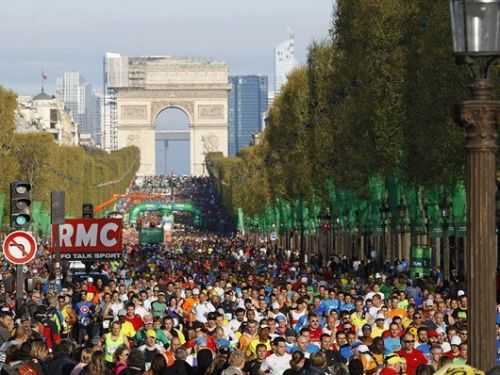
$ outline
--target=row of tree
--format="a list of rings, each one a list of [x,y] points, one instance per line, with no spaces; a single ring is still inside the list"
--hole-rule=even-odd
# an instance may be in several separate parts
[[[329,35],[324,41],[313,43],[309,48],[307,64],[293,72],[269,111],[260,144],[242,150],[237,157],[226,158],[219,154],[208,155],[209,170],[217,182],[225,207],[237,217],[238,210],[243,211],[247,224],[260,218],[260,227],[269,209],[279,212],[279,202],[287,202],[303,214],[305,205],[312,212],[318,212],[317,207],[330,209],[333,218],[364,217],[368,206],[380,223],[382,206],[389,204],[388,210],[395,215],[397,210],[411,206],[415,212],[406,216],[429,216],[429,210],[439,216],[441,208],[450,206],[462,227],[465,220],[463,181],[464,165],[464,135],[454,122],[454,108],[466,95],[471,78],[465,68],[456,65],[453,57],[448,3],[441,1],[415,0],[337,0]],[[274,225],[281,215],[274,213]]]
[[[66,211],[68,216],[81,216],[82,203],[92,203],[96,205],[111,198],[112,194],[125,192],[139,167],[139,150],[135,147],[129,147],[109,153],[96,149],[88,150],[74,146],[61,146],[56,144],[52,135],[45,133],[33,133],[19,134],[15,132],[15,112],[17,103],[15,93],[0,87],[0,156],[0,221],[7,213],[9,183],[15,180],[24,180],[30,182],[32,186],[32,197],[35,202],[34,211],[35,220],[39,217],[47,218],[50,206],[50,191],[66,191]]]

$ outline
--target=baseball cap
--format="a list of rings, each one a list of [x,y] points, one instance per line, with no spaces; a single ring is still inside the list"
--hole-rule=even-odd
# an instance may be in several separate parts
[[[156,332],[154,330],[150,329],[149,328],[146,332],[146,337],[149,337],[156,338]]]
[[[275,318],[276,322],[282,321],[286,321],[287,320],[285,316],[282,314],[277,314]]]
[[[435,330],[429,330],[428,333],[428,337],[437,337],[439,336],[437,331]]]
[[[439,336],[440,335],[446,334],[446,332],[443,328],[439,327],[437,329],[436,327],[436,332]]]
[[[385,314],[380,313],[378,314],[377,315],[375,320],[384,320],[386,319],[384,315]]]
[[[457,292],[457,296],[460,297],[465,295],[465,292],[462,290],[460,290]]]
[[[443,353],[447,353],[451,351],[451,347],[450,343],[446,342],[443,342],[441,345],[443,352]]]
[[[153,317],[151,315],[147,315],[143,317],[144,324],[152,324],[153,322]]]
[[[193,288],[192,292],[194,296],[195,295],[199,295],[200,294],[200,290],[197,288]]]
[[[425,301],[424,304],[424,308],[432,308],[434,305],[434,303],[432,299],[429,299]]]
[[[391,354],[386,357],[386,361],[389,365],[400,364],[404,364],[405,362],[405,360],[397,354]]]
[[[451,345],[454,345],[459,346],[461,344],[461,340],[460,337],[456,336],[452,336],[450,342]]]
[[[358,349],[357,347],[359,353],[367,353],[369,352],[369,348],[366,345],[362,344],[358,346]]]

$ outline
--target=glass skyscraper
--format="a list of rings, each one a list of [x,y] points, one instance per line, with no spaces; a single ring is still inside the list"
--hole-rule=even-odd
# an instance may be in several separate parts
[[[98,143],[98,136],[100,132],[100,121],[98,107],[98,101],[91,84],[87,83],[80,74],[79,72],[65,72],[62,77],[59,77],[56,82],[56,97],[64,103],[64,107],[66,112],[70,113],[79,126],[79,134],[90,134],[96,143]]]
[[[252,136],[260,132],[263,128],[264,117],[268,107],[268,76],[246,75],[244,76],[234,76],[230,77],[231,91],[229,97],[229,155],[233,156],[237,154],[241,148],[248,146],[252,141]]]

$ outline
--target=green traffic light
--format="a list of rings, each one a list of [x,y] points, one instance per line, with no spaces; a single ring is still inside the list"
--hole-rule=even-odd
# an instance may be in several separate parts
[[[27,224],[28,222],[28,218],[24,215],[20,215],[15,217],[15,224],[18,226],[23,226]]]

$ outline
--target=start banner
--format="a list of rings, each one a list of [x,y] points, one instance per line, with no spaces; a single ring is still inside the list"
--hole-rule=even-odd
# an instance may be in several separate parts
[[[66,219],[64,224],[59,225],[59,239],[58,243],[61,254],[61,259],[76,260],[91,260],[120,259],[123,247],[122,245],[123,226],[122,219],[111,218],[99,219]],[[55,252],[55,243],[56,225],[52,225],[52,252]]]

